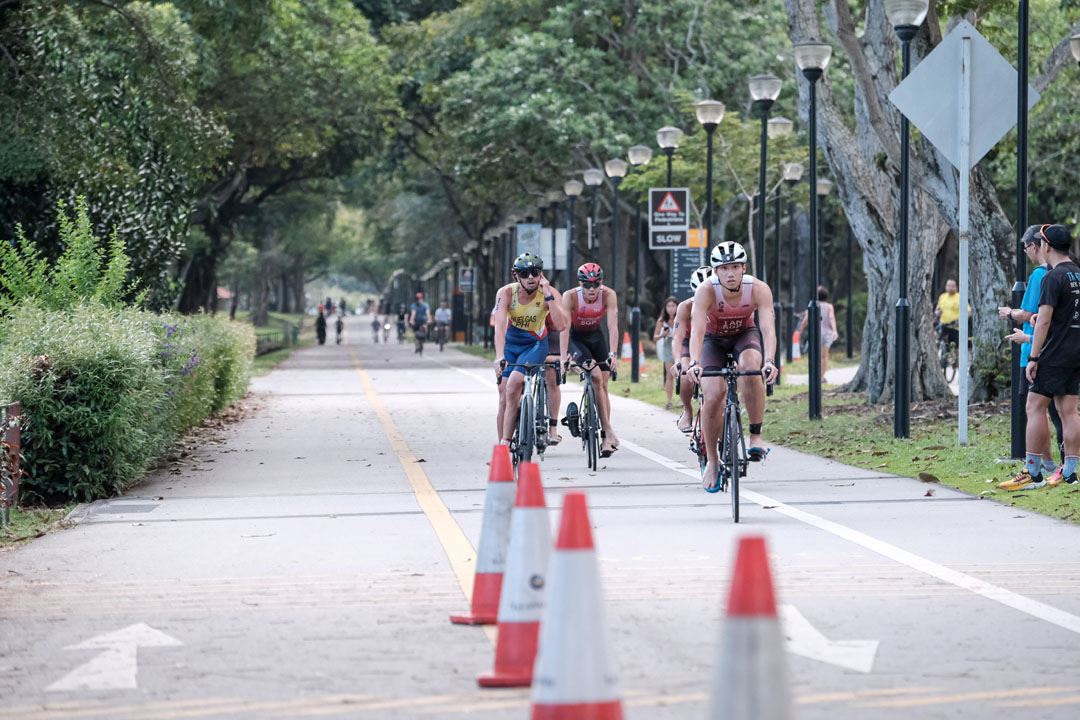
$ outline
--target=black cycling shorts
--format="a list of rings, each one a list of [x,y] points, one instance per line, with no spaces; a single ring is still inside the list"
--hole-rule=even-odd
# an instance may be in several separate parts
[[[752,327],[735,336],[705,335],[700,365],[706,369],[721,369],[726,366],[728,357],[733,356],[737,362],[744,350],[753,349],[762,352],[762,348],[759,328]]]
[[[561,353],[561,346],[560,342],[561,332],[549,331],[548,334],[548,355],[558,357]]]
[[[597,331],[586,333],[578,333],[570,330],[569,350],[575,364],[581,366],[594,360],[603,372],[610,371],[607,361],[609,353],[607,341],[602,331]]]
[[[1080,367],[1066,367],[1044,366],[1039,363],[1035,380],[1031,385],[1030,392],[1053,398],[1068,395],[1080,395]]]

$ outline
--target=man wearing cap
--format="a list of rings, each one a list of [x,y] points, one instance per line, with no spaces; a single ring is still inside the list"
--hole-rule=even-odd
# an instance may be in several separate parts
[[[1049,269],[1046,264],[1039,232],[1042,225],[1033,225],[1028,227],[1021,239],[1021,243],[1026,256],[1035,266],[1028,279],[1025,291],[1019,308],[1004,306],[998,308],[999,318],[1023,324],[1022,328],[1013,331],[1005,338],[1020,345],[1020,395],[1026,400],[1030,387],[1024,370],[1028,362],[1035,319],[1038,311],[1042,282]],[[1042,461],[1044,475],[1049,472],[1047,483],[1052,486],[1060,483],[1062,468],[1054,463],[1047,432],[1048,443],[1043,452]],[[1027,489],[1034,482],[1025,468],[997,486],[1001,489],[1012,491]],[[1064,459],[1061,421],[1054,404],[1049,403],[1050,418],[1056,430],[1060,456]],[[1041,425],[1047,420],[1044,415],[1036,419]]]
[[[1080,452],[1080,416],[1077,409],[1080,392],[1080,268],[1068,256],[1073,240],[1063,225],[1043,225],[1038,233],[1045,259],[1050,268],[1042,282],[1038,311],[1026,373],[1031,385],[1026,408],[1028,421],[1025,467],[1032,479],[1029,489],[1044,486],[1041,456],[1049,441],[1049,431],[1045,422],[1040,423],[1037,419],[1044,416],[1052,398],[1062,419],[1065,453],[1062,475],[1065,482],[1077,483],[1077,468]]]

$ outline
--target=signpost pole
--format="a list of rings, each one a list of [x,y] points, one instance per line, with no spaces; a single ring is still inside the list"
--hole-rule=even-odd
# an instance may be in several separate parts
[[[962,38],[961,89],[959,101],[959,252],[960,298],[960,322],[958,422],[958,441],[961,446],[968,445],[968,408],[969,374],[968,332],[970,219],[969,196],[971,141],[971,120],[970,113],[971,91],[971,36],[966,34]]]

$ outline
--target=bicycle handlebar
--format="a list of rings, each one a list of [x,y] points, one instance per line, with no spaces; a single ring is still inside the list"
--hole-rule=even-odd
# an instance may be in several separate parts
[[[740,377],[761,376],[765,375],[763,370],[751,371],[740,371],[734,368],[723,368],[719,369],[703,369],[699,377]]]

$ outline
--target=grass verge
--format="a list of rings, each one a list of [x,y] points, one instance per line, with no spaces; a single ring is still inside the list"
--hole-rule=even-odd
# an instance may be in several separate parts
[[[1064,484],[1059,487],[1009,493],[996,487],[1020,469],[1021,462],[1007,459],[1009,452],[1010,417],[1008,402],[973,404],[969,410],[969,446],[958,447],[956,437],[956,404],[951,400],[916,403],[912,409],[910,440],[897,440],[893,436],[891,405],[868,405],[863,394],[841,392],[834,386],[826,386],[823,395],[823,421],[811,423],[807,418],[807,387],[790,385],[778,387],[766,406],[765,431],[768,441],[865,469],[921,479],[926,483],[926,492],[932,493],[937,483],[977,496],[1080,524],[1080,488]],[[629,363],[621,363],[618,383],[612,386],[615,393],[663,407],[667,399],[660,381],[660,367],[654,359],[642,364],[641,382],[633,386],[629,381]],[[673,418],[681,407],[676,397]]]
[[[24,541],[42,536],[53,529],[62,524],[64,518],[75,505],[69,505],[58,508],[40,508],[26,509],[12,508],[11,525],[0,531],[0,548],[11,546]]]
[[[471,345],[457,344],[452,347],[458,350],[469,355],[492,361],[494,361],[494,348],[486,349],[481,345]]]

